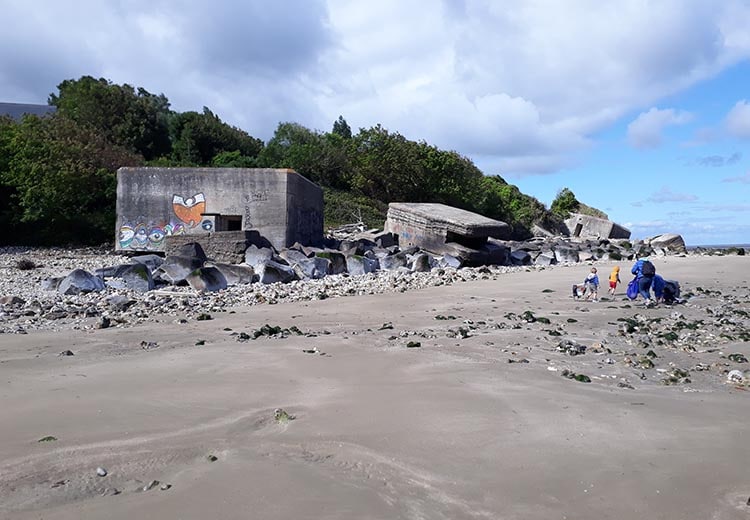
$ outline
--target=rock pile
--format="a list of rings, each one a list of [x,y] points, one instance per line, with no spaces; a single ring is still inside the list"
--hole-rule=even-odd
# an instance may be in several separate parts
[[[91,327],[103,328],[155,320],[165,315],[182,321],[207,312],[219,312],[231,307],[288,301],[312,300],[340,296],[403,291],[484,278],[495,278],[511,270],[585,261],[608,260],[628,260],[644,255],[684,254],[684,243],[679,236],[662,236],[635,242],[607,240],[583,241],[558,238],[533,239],[526,242],[505,242],[500,245],[508,250],[505,265],[463,267],[461,259],[446,255],[438,256],[414,247],[400,249],[392,234],[371,230],[338,239],[328,239],[326,249],[311,248],[298,245],[281,251],[268,247],[250,246],[245,252],[245,263],[229,264],[210,261],[198,244],[186,244],[166,258],[151,254],[128,257],[94,248],[72,250],[8,248],[0,250],[0,265],[11,272],[0,280],[0,332],[23,333],[28,330]]]

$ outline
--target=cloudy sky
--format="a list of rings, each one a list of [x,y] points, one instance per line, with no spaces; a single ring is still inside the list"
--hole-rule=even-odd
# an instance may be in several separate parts
[[[750,0],[525,0],[521,2],[493,0],[222,0],[211,2],[184,0],[0,0],[0,101],[42,103],[63,79],[92,75],[166,94],[176,111],[211,109],[225,120],[267,141],[280,121],[292,121],[327,132],[340,114],[356,129],[380,123],[389,130],[467,155],[487,174],[498,174],[548,205],[563,186],[572,189],[580,201],[604,210],[640,238],[664,232],[680,232],[689,244],[750,243],[750,11]]]

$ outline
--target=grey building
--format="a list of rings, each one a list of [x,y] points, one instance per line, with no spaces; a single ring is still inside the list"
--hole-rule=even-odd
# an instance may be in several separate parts
[[[257,231],[279,250],[300,241],[303,245],[319,245],[323,237],[323,196],[321,188],[293,170],[285,169],[124,167],[117,171],[117,200],[116,249],[120,251],[165,251],[167,236],[194,235],[207,235],[223,231]]]
[[[569,219],[565,220],[565,224],[571,237],[581,238],[629,239],[631,234],[630,230],[609,220],[581,214],[573,213]]]

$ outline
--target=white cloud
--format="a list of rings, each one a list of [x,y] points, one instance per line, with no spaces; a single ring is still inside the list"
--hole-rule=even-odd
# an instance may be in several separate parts
[[[676,125],[681,125],[688,122],[692,119],[692,115],[688,112],[671,109],[658,109],[653,107],[647,112],[643,112],[633,121],[628,125],[627,132],[628,141],[633,147],[640,148],[654,148],[660,146],[663,140],[663,132],[666,127]]]
[[[665,186],[653,194],[646,200],[653,203],[676,202],[692,202],[698,200],[698,197],[694,195],[675,192]]]
[[[733,183],[750,184],[750,170],[744,174],[740,176],[730,177],[722,179],[722,182],[729,183]]]
[[[735,152],[726,157],[719,155],[714,155],[699,157],[695,159],[695,163],[701,166],[708,167],[717,167],[730,166],[738,163],[742,158],[742,154],[739,152]]]
[[[750,38],[743,22],[750,18],[750,6],[746,0],[728,0],[716,3],[678,0],[609,2],[532,0],[510,4],[488,0],[456,0],[353,2],[346,0],[287,0],[275,4],[260,0],[228,0],[209,6],[187,0],[81,0],[77,2],[3,0],[3,18],[14,21],[0,31],[0,89],[6,101],[43,102],[61,80],[91,74],[165,93],[176,110],[200,110],[205,104],[227,121],[267,140],[279,121],[295,121],[315,129],[328,130],[341,113],[354,129],[382,123],[385,128],[478,158],[503,174],[549,173],[571,164],[590,146],[593,135],[627,114],[651,105],[750,56]]]
[[[750,104],[745,99],[737,102],[727,115],[725,121],[725,123],[727,130],[732,136],[743,139],[750,139]]]

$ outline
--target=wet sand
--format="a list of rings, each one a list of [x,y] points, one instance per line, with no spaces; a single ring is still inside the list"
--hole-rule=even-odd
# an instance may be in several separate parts
[[[687,319],[708,319],[707,309],[721,308],[724,296],[750,303],[750,257],[659,258],[656,269],[696,295],[685,305],[645,309],[623,300],[624,284],[619,296],[596,303],[575,301],[568,295],[571,284],[584,278],[589,265],[512,273],[500,278],[408,292],[244,308],[183,324],[167,321],[130,328],[0,335],[0,517],[12,519],[144,518],[223,519],[564,518],[737,519],[750,516],[750,448],[748,444],[750,396],[744,386],[726,383],[726,370],[749,367],[724,360],[729,351],[750,355],[750,343],[738,341],[707,348],[717,337],[701,337],[695,352],[655,347],[655,369],[637,370],[623,361],[637,346],[618,333],[621,318],[638,314],[665,319],[679,311]],[[702,362],[711,369],[690,373],[690,383],[664,387],[656,370],[694,366]],[[239,341],[241,331],[250,334],[265,324],[298,328],[306,335]],[[563,338],[588,346],[587,354],[571,357],[555,349]],[[564,368],[589,375],[593,382],[586,384],[560,376]],[[550,324],[517,320],[526,309],[550,319]],[[295,419],[277,422],[273,411],[280,407]],[[611,265],[599,264],[600,279],[605,280]],[[155,479],[160,483],[147,492],[142,488]],[[108,469],[106,477],[96,475],[97,466]],[[697,287],[718,291],[706,296]],[[75,356],[57,355],[68,348]],[[633,388],[617,386],[626,379]]]

